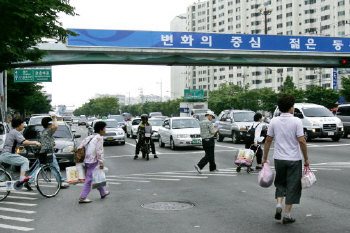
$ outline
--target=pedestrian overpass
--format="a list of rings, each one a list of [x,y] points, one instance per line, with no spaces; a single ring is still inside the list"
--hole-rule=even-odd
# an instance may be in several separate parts
[[[39,62],[30,61],[20,62],[13,65],[15,67],[45,66],[52,65],[79,64],[134,64],[180,66],[249,66],[290,67],[322,67],[326,68],[343,67],[350,67],[350,38],[321,37],[305,36],[281,36],[248,34],[226,34],[178,32],[131,31],[79,29],[69,29],[79,35],[69,37],[66,44],[60,43],[46,43],[36,46],[41,50],[47,52]]]

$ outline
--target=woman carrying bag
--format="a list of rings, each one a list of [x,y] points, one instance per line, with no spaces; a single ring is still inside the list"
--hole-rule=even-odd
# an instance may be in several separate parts
[[[84,162],[86,170],[86,176],[84,185],[79,199],[79,203],[91,203],[92,201],[86,198],[91,190],[92,185],[93,173],[94,170],[98,165],[100,169],[104,169],[104,158],[103,137],[101,136],[105,135],[106,129],[106,123],[102,121],[98,121],[94,126],[94,132],[96,133],[84,139],[78,149],[84,147],[86,151],[85,154]],[[97,189],[100,193],[102,199],[111,193],[105,190],[105,187],[101,187]]]

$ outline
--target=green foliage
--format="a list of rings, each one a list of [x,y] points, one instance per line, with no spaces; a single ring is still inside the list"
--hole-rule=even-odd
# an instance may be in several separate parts
[[[47,113],[51,110],[51,106],[50,101],[45,97],[41,91],[43,87],[36,83],[14,83],[13,72],[8,72],[8,89],[7,87],[8,94],[8,107],[18,111],[23,115],[26,114],[43,113]]]
[[[92,99],[87,103],[86,103],[81,107],[75,110],[74,113],[75,116],[84,115],[89,116],[93,116],[97,115],[102,116],[106,116],[110,114],[115,115],[120,114],[119,111],[119,102],[118,98],[112,97],[103,97],[101,98]]]
[[[339,99],[339,95],[338,95],[337,91],[336,91],[332,89],[327,89],[322,87],[316,86],[315,86],[306,90],[305,95],[306,98],[308,103],[313,103],[322,105],[330,109],[337,106],[337,104],[336,104]]]
[[[61,27],[61,24],[58,20],[59,14],[64,13],[72,16],[76,15],[73,7],[69,5],[69,0],[2,0],[0,3],[0,9],[2,20],[0,20],[0,27],[2,31],[0,34],[0,71],[7,69],[15,62],[27,60],[38,60],[44,53],[32,47],[42,42],[44,38],[48,39],[53,39],[57,41],[64,41],[68,34],[74,35],[75,34]]]
[[[295,85],[292,79],[292,77],[288,76],[287,77],[283,84],[281,88],[281,93],[286,94],[290,94],[294,96],[296,100],[297,103],[307,102],[305,98],[305,91],[304,91],[300,89],[296,89]]]
[[[342,85],[342,89],[339,91],[341,96],[342,96],[346,99],[344,100],[350,101],[350,76],[348,77],[343,77],[341,81]]]

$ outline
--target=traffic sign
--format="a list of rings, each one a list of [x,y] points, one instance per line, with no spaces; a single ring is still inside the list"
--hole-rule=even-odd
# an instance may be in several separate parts
[[[185,89],[184,92],[184,99],[191,100],[200,100],[204,99],[204,90],[202,89],[195,90]]]
[[[14,82],[20,83],[27,82],[52,82],[52,72],[51,68],[46,68],[44,69],[15,69],[14,74]]]

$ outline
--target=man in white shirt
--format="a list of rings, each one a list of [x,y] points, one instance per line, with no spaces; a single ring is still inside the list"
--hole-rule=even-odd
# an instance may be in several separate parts
[[[304,132],[301,120],[293,116],[295,99],[293,95],[283,94],[278,98],[278,107],[281,114],[279,117],[274,117],[271,121],[268,131],[264,149],[263,165],[266,162],[272,141],[275,139],[274,148],[274,159],[276,174],[275,182],[276,192],[275,196],[277,200],[275,219],[280,220],[282,211],[282,205],[284,197],[286,198],[285,203],[285,215],[283,218],[283,224],[293,223],[295,220],[290,214],[293,204],[299,204],[301,196],[302,161],[302,154],[304,158],[304,166],[309,166],[306,141],[304,136]]]

